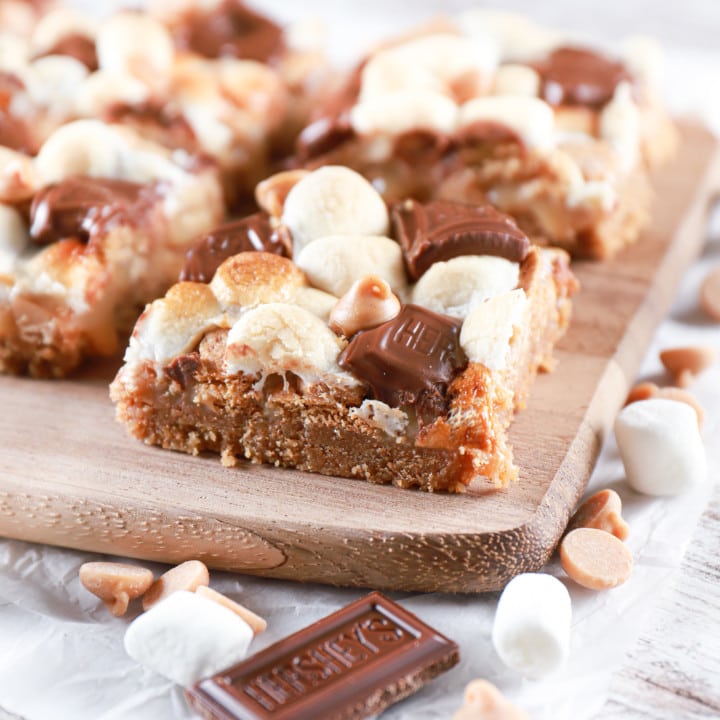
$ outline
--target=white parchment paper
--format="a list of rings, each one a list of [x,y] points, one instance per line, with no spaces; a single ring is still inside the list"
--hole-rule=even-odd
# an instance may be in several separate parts
[[[461,703],[463,688],[472,679],[485,676],[537,720],[580,720],[591,717],[603,706],[610,677],[636,640],[651,609],[675,572],[711,490],[710,481],[689,495],[661,500],[636,495],[626,484],[613,438],[608,438],[587,492],[610,486],[620,493],[632,534],[628,542],[635,559],[635,572],[624,586],[602,594],[586,591],[565,578],[556,561],[546,568],[566,582],[574,604],[571,658],[565,670],[540,682],[525,681],[503,667],[491,647],[490,636],[497,595],[468,596],[392,594],[393,598],[461,645],[461,664],[382,716],[391,720],[448,718]],[[78,720],[166,720],[192,717],[177,686],[137,666],[123,651],[123,634],[133,616],[115,619],[79,584],[78,570],[81,563],[106,557],[0,538],[0,707],[27,720],[54,718]],[[212,586],[266,617],[269,628],[250,647],[254,652],[360,597],[364,591],[304,585],[212,572]],[[706,344],[720,350],[720,329],[707,321],[697,307],[698,286],[708,269],[720,262],[720,243],[711,239],[705,253],[686,276],[672,311],[658,330],[644,362],[641,378],[663,377],[657,354],[662,348],[684,344]],[[720,129],[720,102],[701,78],[720,77],[720,55],[671,49],[666,80],[670,105],[680,112],[692,111]],[[693,390],[708,412],[704,433],[709,462],[709,477],[715,479],[720,472],[720,368],[717,364],[699,378]],[[367,16],[361,23],[363,28],[374,24]],[[335,5],[333,13],[342,16],[342,7]],[[156,564],[156,574],[166,569]]]

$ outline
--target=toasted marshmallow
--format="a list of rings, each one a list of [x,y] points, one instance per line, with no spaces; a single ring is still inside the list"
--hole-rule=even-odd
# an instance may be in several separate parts
[[[293,255],[297,256],[307,244],[322,237],[333,235],[384,235],[388,232],[389,224],[388,212],[383,199],[367,180],[353,170],[339,166],[328,166],[316,170],[293,186],[285,200],[281,221],[290,230],[293,240]]]
[[[707,474],[707,461],[698,426],[697,416],[693,408],[687,403],[663,398],[653,398],[629,404],[618,415],[615,422],[615,434],[628,481],[632,488],[639,492],[650,495],[667,496],[680,494],[705,481]]]
[[[519,265],[504,258],[492,256],[468,256],[455,257],[447,261],[434,263],[422,276],[412,290],[412,302],[438,313],[464,319],[472,309],[490,297],[511,291],[517,287],[519,275]]]
[[[509,292],[493,296],[470,311],[461,328],[460,343],[470,362],[479,363],[491,370],[500,370],[506,368],[510,347],[510,341],[516,328],[521,325],[529,303],[523,289],[515,289]]]
[[[264,303],[272,303],[290,301],[295,295],[297,290],[308,284],[302,271],[288,259],[271,253],[253,251],[238,254],[227,259],[219,266],[211,282],[210,287],[224,309],[233,308],[249,308]]]
[[[316,240],[305,247],[295,259],[296,264],[306,273],[309,281],[313,286],[339,297],[345,294],[355,282],[368,275],[374,274],[387,282],[396,293],[403,294],[406,286],[406,278],[401,250],[399,244],[389,238],[381,236],[356,236],[334,235]]]
[[[252,627],[234,612],[221,604],[196,593],[185,591],[177,591],[139,616],[129,625],[124,638],[124,645],[128,655],[145,667],[183,686],[188,687],[243,659],[254,636]]]
[[[173,286],[164,297],[149,304],[139,319],[133,332],[125,357],[125,362],[136,362],[147,359],[162,364],[193,349],[202,335],[214,326],[219,319],[221,312],[220,305],[208,286],[202,283],[182,282]]]
[[[463,128],[478,122],[490,122],[505,126],[517,134],[528,148],[539,151],[546,151],[554,146],[554,114],[552,108],[540,98],[512,95],[480,97],[465,103],[459,110],[458,128]]]
[[[313,287],[300,287],[292,294],[292,302],[298,306],[312,313],[322,320],[327,323],[331,313],[339,300],[336,296]]]
[[[540,573],[525,573],[517,576],[510,581],[503,591],[498,602],[492,633],[493,646],[503,662],[529,679],[538,679],[557,670],[565,664],[569,653],[571,610],[570,594],[564,584],[551,575]]]
[[[255,307],[243,314],[232,327],[228,334],[225,360],[227,373],[263,374],[293,372],[308,383],[334,373],[347,377],[346,373],[340,371],[336,361],[341,348],[341,341],[317,316],[299,306],[283,303],[270,303]]]
[[[616,149],[622,159],[623,167],[629,169],[635,166],[640,152],[640,112],[632,96],[632,86],[627,82],[622,82],[617,87],[611,101],[604,107],[600,116],[600,135]]]
[[[86,115],[97,115],[113,104],[137,105],[149,99],[151,94],[150,89],[138,79],[126,73],[103,71],[99,70],[90,74],[79,87],[75,102],[79,112]]]
[[[37,175],[32,159],[23,153],[17,152],[5,147],[0,147],[0,202],[15,202],[27,199],[34,195],[39,187],[40,181]]]

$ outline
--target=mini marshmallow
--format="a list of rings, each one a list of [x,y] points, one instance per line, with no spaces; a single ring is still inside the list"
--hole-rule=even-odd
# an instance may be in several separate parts
[[[38,20],[33,32],[31,39],[32,46],[36,54],[50,50],[66,37],[73,35],[79,35],[90,38],[94,38],[97,28],[97,21],[90,16],[74,8],[61,7],[49,11]]]
[[[519,265],[504,258],[492,256],[468,256],[455,257],[449,260],[434,263],[417,282],[412,291],[412,302],[436,312],[463,320],[473,308],[492,296],[507,292],[517,287],[519,275]]]
[[[665,496],[677,495],[703,482],[707,473],[706,457],[699,430],[695,411],[686,403],[660,398],[653,398],[629,404],[618,415],[615,422],[615,431],[618,447],[625,469],[628,482],[636,491],[650,495]]]
[[[229,609],[212,600],[192,592],[178,591],[135,619],[127,629],[124,640],[125,650],[132,658],[145,667],[183,686],[187,687],[232,665],[244,658],[254,634],[250,625]]]
[[[389,228],[389,220],[386,206],[381,196],[366,179],[354,171],[341,166],[326,166],[311,173],[292,187],[285,200],[281,221],[290,230],[293,240],[293,255],[297,256],[307,244],[319,238],[332,235],[386,235]]]
[[[551,148],[554,144],[554,132],[555,118],[552,108],[540,98],[518,95],[502,95],[477,98],[469,101],[460,107],[458,123],[460,129],[478,122],[491,122],[506,126],[517,134],[528,148],[541,151]]]
[[[432,89],[416,88],[408,88],[377,95],[354,106],[351,111],[350,118],[353,129],[360,135],[380,134],[397,135],[415,130],[425,130],[443,133],[451,133],[455,130],[458,112],[457,104],[445,95]]]
[[[494,79],[494,94],[499,95],[523,95],[533,97],[539,96],[540,86],[540,76],[533,68],[524,65],[510,63],[499,67]]]
[[[0,204],[0,274],[9,274],[13,272],[20,255],[29,244],[29,235],[24,221],[20,213],[12,206]]]
[[[640,149],[640,137],[641,133],[640,120],[640,112],[633,98],[633,90],[629,82],[622,82],[617,87],[612,99],[604,108],[600,116],[599,125],[601,137],[609,142],[621,157],[624,167],[630,169],[636,164]]]
[[[402,294],[406,285],[406,276],[403,263],[402,252],[399,244],[389,238],[380,236],[342,236],[334,235],[316,240],[305,247],[295,258],[296,265],[305,272],[311,284],[324,291],[340,297],[348,291],[354,282],[368,275],[374,274],[387,282],[395,292]]]
[[[565,585],[553,576],[541,573],[526,573],[514,577],[504,589],[499,600],[492,630],[492,641],[496,651],[503,662],[512,669],[531,679],[538,679],[557,670],[566,662],[569,652],[571,613],[571,600]]]
[[[226,368],[230,374],[240,371],[250,374],[291,371],[310,382],[323,374],[338,372],[344,377],[336,363],[341,347],[339,338],[317,316],[299,306],[283,303],[268,303],[249,310],[238,319],[227,335]]]
[[[511,291],[491,297],[470,311],[461,328],[460,343],[470,362],[479,363],[491,370],[500,370],[506,368],[510,347],[510,343],[515,327],[520,326],[529,302],[523,289],[516,289]]]

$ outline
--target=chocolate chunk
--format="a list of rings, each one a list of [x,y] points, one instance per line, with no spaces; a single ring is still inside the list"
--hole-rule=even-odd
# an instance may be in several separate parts
[[[286,251],[279,234],[271,225],[268,216],[263,213],[257,213],[240,220],[223,225],[204,236],[187,252],[184,266],[180,275],[180,281],[210,282],[216,270],[224,260],[241,252],[250,251],[260,251],[283,255]]]
[[[512,218],[499,212],[489,205],[470,205],[441,200],[422,203],[412,200],[405,200],[392,205],[391,218],[394,235],[402,247],[407,271],[411,279],[416,280],[435,262],[448,260],[461,255],[491,255],[503,257],[511,261],[520,262],[526,257],[530,246],[528,238],[517,226]]]
[[[189,13],[175,31],[176,42],[180,48],[192,51],[208,58],[228,57],[268,62],[275,60],[280,56],[285,47],[283,32],[282,28],[264,16],[253,11],[238,0],[225,0],[219,4],[205,11],[197,10]]]
[[[436,417],[445,411],[447,388],[457,372],[466,365],[467,359],[459,343],[461,321],[435,313],[416,305],[409,304],[403,306],[395,318],[374,328],[357,333],[339,357],[338,364],[369,385],[374,397],[393,407],[415,405],[422,416]]]
[[[12,115],[8,111],[0,110],[0,145],[16,151],[25,153],[31,155],[36,153],[38,148],[31,135],[28,125],[22,120]]]
[[[98,69],[98,61],[94,39],[81,34],[75,33],[63,37],[52,47],[37,57],[43,57],[51,55],[63,55],[72,57],[86,66],[91,73]]]
[[[541,95],[545,101],[554,106],[564,105],[583,106],[598,109],[611,100],[618,84],[623,81],[632,81],[631,75],[622,63],[614,61],[591,50],[574,47],[562,47],[556,49],[544,60],[533,65],[534,69],[540,74],[542,83]]]
[[[89,243],[93,238],[119,224],[138,225],[142,220],[142,214],[155,202],[155,187],[122,180],[84,176],[71,177],[43,189],[34,198],[30,212],[30,237],[38,244],[48,244],[64,238],[73,238]]]
[[[165,372],[170,379],[178,383],[183,390],[187,388],[193,379],[194,375],[201,366],[200,356],[198,352],[182,355],[173,359],[171,363],[165,368]]]
[[[374,592],[217,675],[202,681],[185,693],[190,706],[204,718],[222,720],[319,720],[359,720],[375,714],[417,691],[435,677],[459,663],[459,650],[456,644],[420,621],[417,617],[379,593]]]

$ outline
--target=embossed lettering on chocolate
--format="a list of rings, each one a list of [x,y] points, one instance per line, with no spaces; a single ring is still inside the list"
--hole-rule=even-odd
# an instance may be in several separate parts
[[[415,692],[436,676],[459,663],[459,651],[457,645],[420,621],[417,617],[378,592],[374,592],[225,671],[199,683],[185,693],[191,707],[206,719],[229,720],[358,720],[375,714]]]

